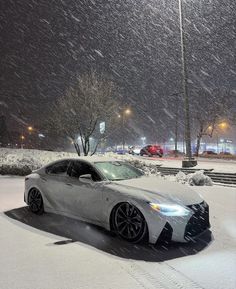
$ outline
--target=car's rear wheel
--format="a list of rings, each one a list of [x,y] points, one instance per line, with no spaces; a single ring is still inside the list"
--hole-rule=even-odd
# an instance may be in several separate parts
[[[144,217],[138,208],[131,204],[126,202],[123,202],[118,205],[113,212],[112,218],[113,226],[114,229],[117,235],[130,242],[137,243],[137,242],[141,242],[147,235],[147,224]]]
[[[44,212],[44,208],[42,196],[39,190],[35,188],[34,188],[30,190],[28,197],[28,201],[29,207],[32,212],[36,214],[42,214]]]

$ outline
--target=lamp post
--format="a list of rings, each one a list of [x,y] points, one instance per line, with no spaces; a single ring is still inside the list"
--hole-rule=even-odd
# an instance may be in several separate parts
[[[120,115],[117,116],[120,117],[122,120],[122,149],[124,153],[125,143],[125,117],[131,114],[131,110],[127,108],[128,109],[123,109]]]
[[[23,149],[24,145],[23,143],[25,138],[26,137],[22,134],[20,137],[21,141],[21,149]]]
[[[184,99],[185,123],[185,136],[186,150],[186,154],[187,160],[183,160],[182,167],[186,166],[191,167],[197,165],[197,161],[192,158],[191,139],[190,118],[189,100],[188,91],[187,81],[188,77],[187,77],[186,56],[186,43],[184,26],[183,13],[182,0],[179,0],[179,19],[180,25],[181,45],[181,49],[182,71],[182,86]]]

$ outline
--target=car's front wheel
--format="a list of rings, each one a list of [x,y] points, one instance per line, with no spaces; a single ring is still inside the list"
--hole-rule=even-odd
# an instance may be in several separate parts
[[[112,219],[113,227],[117,235],[130,242],[137,243],[137,242],[141,242],[147,235],[147,224],[143,215],[138,208],[131,204],[130,203],[124,202],[125,203],[120,203],[114,210],[112,215]]]
[[[35,188],[34,188],[30,190],[28,197],[28,201],[29,207],[32,212],[36,214],[42,214],[44,211],[43,199],[41,194],[39,190]]]

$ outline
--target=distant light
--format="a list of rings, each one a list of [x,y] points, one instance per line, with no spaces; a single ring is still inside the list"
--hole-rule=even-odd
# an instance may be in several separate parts
[[[173,141],[175,140],[172,138],[170,138],[171,143]]]
[[[33,131],[33,127],[31,126],[29,126],[28,129],[28,131]]]
[[[223,122],[218,125],[223,129],[227,127],[229,125],[225,122]]]
[[[220,139],[220,142],[223,143],[224,141],[224,139]]]
[[[24,135],[21,135],[20,139],[21,138],[23,141],[25,139]]]
[[[40,138],[45,138],[45,135],[41,133],[39,133],[38,136]]]
[[[123,112],[126,114],[130,114],[131,112],[131,110],[129,109],[127,109]]]
[[[100,134],[104,134],[105,132],[105,130],[106,126],[104,121],[102,122],[100,122],[99,126],[100,130]]]

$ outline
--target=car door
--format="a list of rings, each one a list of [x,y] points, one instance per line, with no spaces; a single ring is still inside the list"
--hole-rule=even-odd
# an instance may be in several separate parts
[[[65,184],[67,181],[68,176],[67,173],[70,161],[68,160],[64,160],[55,163],[47,167],[45,171],[45,175],[41,175],[40,179],[41,185],[43,188],[44,193],[44,197],[46,200],[45,205],[50,209],[57,212],[64,212],[66,211],[65,206],[65,201],[64,201],[66,194],[66,189]]]
[[[101,222],[103,203],[102,183],[99,175],[94,167],[88,163],[83,161],[76,161],[78,160],[72,162],[68,171],[69,178],[66,184],[68,188],[67,192],[66,205],[68,212],[69,213],[75,216],[77,216],[85,220],[91,221],[97,223]],[[93,179],[90,183],[85,183],[78,178],[83,175],[87,174],[91,174]]]

